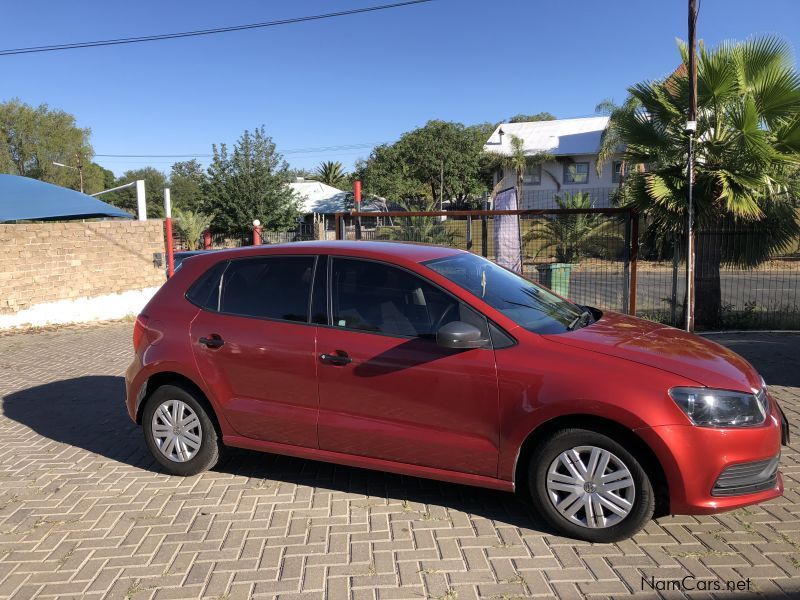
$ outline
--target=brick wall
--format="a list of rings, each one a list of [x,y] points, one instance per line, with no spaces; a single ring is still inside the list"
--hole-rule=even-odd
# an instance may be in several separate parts
[[[15,224],[0,224],[0,315],[14,313],[42,303],[82,298],[89,298],[158,286],[166,279],[164,267],[154,267],[153,253],[164,253],[163,221],[159,220],[139,221],[115,221]]]

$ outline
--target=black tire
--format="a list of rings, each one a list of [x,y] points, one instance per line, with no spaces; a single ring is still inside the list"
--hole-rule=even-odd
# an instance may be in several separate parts
[[[570,428],[557,431],[539,445],[532,453],[528,469],[528,485],[531,498],[541,515],[552,527],[565,536],[600,543],[615,542],[632,536],[644,527],[651,519],[655,508],[655,496],[651,482],[641,465],[626,447],[608,436],[592,430]],[[632,506],[626,516],[617,522],[608,526],[590,527],[578,524],[561,514],[554,504],[547,489],[547,477],[551,466],[563,452],[582,446],[594,447],[609,452],[627,468],[633,481],[633,493]],[[580,508],[575,517],[588,522],[585,508]],[[605,514],[618,519],[604,507]],[[572,492],[563,492],[565,497]]]
[[[142,416],[142,424],[146,444],[155,459],[168,473],[183,476],[190,476],[198,474],[210,469],[216,465],[219,460],[223,450],[221,436],[210,416],[204,403],[198,400],[192,392],[178,385],[164,385],[159,387],[150,395],[144,408]],[[177,462],[169,458],[160,450],[153,431],[152,424],[154,415],[159,406],[171,400],[177,400],[186,404],[196,415],[200,423],[201,441],[199,447],[191,458],[182,462]]]

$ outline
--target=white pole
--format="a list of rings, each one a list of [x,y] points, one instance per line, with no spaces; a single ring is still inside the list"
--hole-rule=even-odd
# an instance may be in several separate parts
[[[138,209],[138,221],[147,221],[147,215],[145,189],[145,184],[144,180],[137,180],[136,183],[137,207]]]
[[[164,188],[164,200],[165,218],[172,218],[171,211],[171,205],[170,188]]]

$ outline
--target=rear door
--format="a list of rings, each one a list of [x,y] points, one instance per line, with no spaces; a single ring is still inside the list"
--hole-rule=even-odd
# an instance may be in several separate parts
[[[497,471],[499,422],[497,377],[493,349],[453,350],[436,345],[433,334],[439,326],[455,320],[469,321],[486,331],[486,319],[440,288],[409,271],[385,263],[330,256],[331,324],[318,330],[320,408],[319,437],[321,449],[462,472],[495,476]]]
[[[191,325],[192,348],[200,371],[222,406],[226,417],[239,434],[250,438],[315,448],[317,444],[316,426],[318,407],[315,348],[315,327],[309,320],[311,291],[317,257],[312,255],[294,256],[273,255],[231,260],[223,273],[216,310],[201,310]]]

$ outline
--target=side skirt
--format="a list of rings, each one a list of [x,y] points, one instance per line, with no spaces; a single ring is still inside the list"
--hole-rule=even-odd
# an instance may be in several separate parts
[[[241,436],[224,436],[223,443],[229,446],[339,464],[350,466],[438,480],[454,483],[511,492],[514,492],[514,482],[480,475],[463,473],[360,456],[253,439]]]

